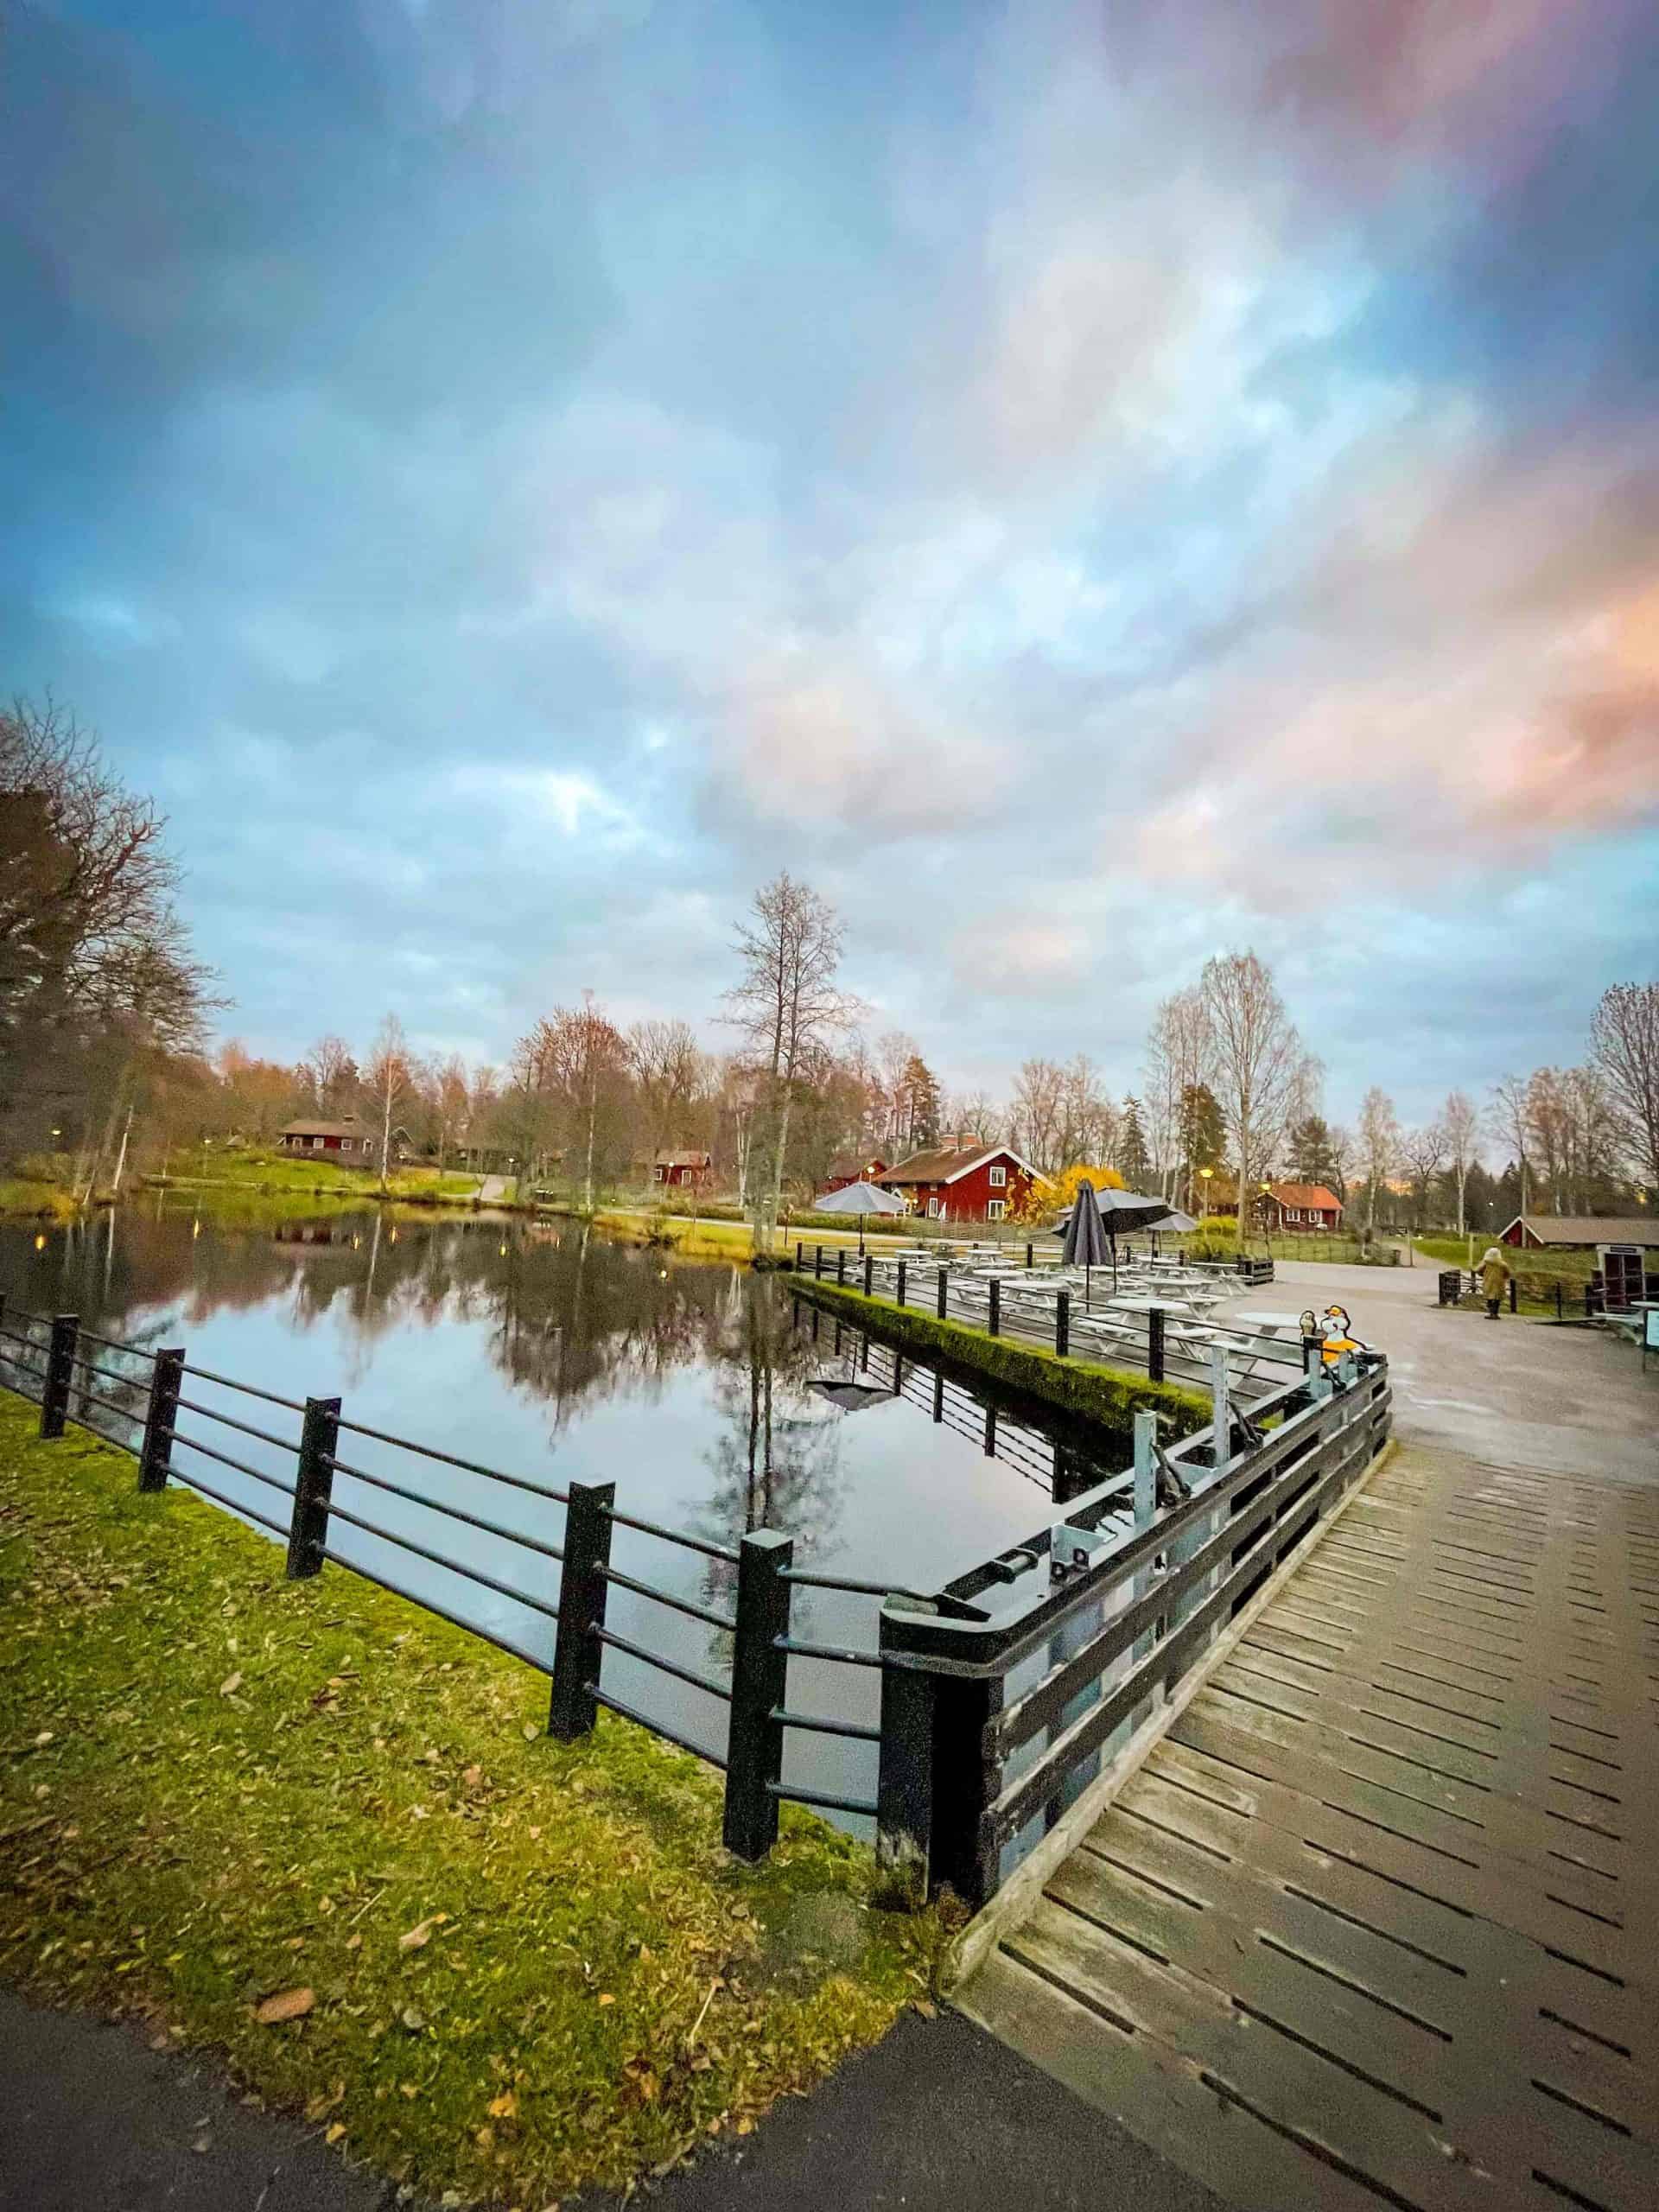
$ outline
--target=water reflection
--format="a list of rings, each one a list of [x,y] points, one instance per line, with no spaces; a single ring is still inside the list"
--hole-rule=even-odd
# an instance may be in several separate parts
[[[191,1363],[291,1397],[341,1395],[346,1418],[561,1489],[573,1480],[615,1482],[620,1506],[728,1548],[762,1526],[791,1534],[797,1567],[926,1589],[1031,1534],[1062,1501],[1123,1465],[1122,1448],[1000,1390],[920,1363],[803,1303],[780,1278],[617,1245],[579,1225],[364,1212],[256,1229],[144,1205],[35,1243],[35,1231],[0,1224],[0,1290],[36,1312],[73,1311],[107,1337],[186,1346]],[[356,1435],[343,1457],[419,1494],[405,1500],[341,1477],[335,1497],[383,1534],[353,1527],[340,1541],[348,1556],[528,1650],[549,1656],[552,1627],[542,1613],[466,1579],[462,1567],[543,1597],[550,1570],[503,1539],[444,1520],[423,1499],[452,1502],[550,1543],[561,1539],[563,1509]],[[636,1578],[729,1615],[736,1571],[727,1563],[620,1529],[615,1562]],[[704,1674],[724,1672],[726,1638],[632,1592],[613,1591],[611,1625],[644,1646]],[[614,1692],[712,1746],[724,1738],[718,1702],[613,1650],[604,1663]],[[874,1721],[876,1676],[798,1658],[791,1662],[791,1707]],[[848,1592],[798,1590],[795,1632],[813,1640],[874,1646],[875,1602]],[[869,1746],[791,1738],[787,1773],[823,1789],[868,1795]],[[291,1479],[292,1459],[244,1442],[265,1471]],[[271,1497],[220,1471],[213,1478],[270,1510]],[[401,1535],[455,1563],[439,1566],[398,1549]]]

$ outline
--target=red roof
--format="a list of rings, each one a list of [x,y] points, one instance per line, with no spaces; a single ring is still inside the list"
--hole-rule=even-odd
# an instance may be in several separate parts
[[[1270,1194],[1286,1207],[1306,1210],[1342,1211],[1342,1201],[1325,1185],[1298,1183],[1274,1183]]]

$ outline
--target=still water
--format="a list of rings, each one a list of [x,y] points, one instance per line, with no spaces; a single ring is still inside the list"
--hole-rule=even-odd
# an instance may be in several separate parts
[[[793,1535],[797,1567],[928,1591],[1052,1520],[1054,1503],[1122,1465],[1122,1450],[1001,1395],[992,1419],[979,1392],[840,1326],[794,1298],[786,1279],[613,1243],[577,1224],[358,1213],[273,1228],[226,1226],[150,1202],[46,1235],[0,1224],[0,1287],[15,1306],[79,1313],[87,1328],[149,1348],[181,1344],[190,1363],[293,1399],[340,1395],[345,1418],[561,1490],[572,1480],[615,1483],[617,1507],[725,1547],[762,1525]],[[550,1658],[554,1625],[543,1614],[466,1577],[466,1567],[544,1601],[556,1600],[557,1567],[519,1546],[340,1475],[335,1503],[454,1563],[441,1565],[340,1520],[331,1539],[345,1556],[531,1654]],[[562,1506],[373,1440],[342,1435],[340,1458],[419,1493],[553,1545],[563,1535]],[[723,1745],[724,1710],[714,1697],[612,1649],[603,1661],[606,1688],[701,1745]],[[729,1616],[736,1571],[725,1562],[619,1527],[613,1564],[669,1592]],[[630,1591],[612,1589],[609,1626],[695,1673],[724,1677],[730,1638]],[[798,1658],[791,1662],[790,1707],[873,1726],[878,1704],[875,1671]],[[874,1746],[791,1732],[785,1775],[815,1789],[866,1799],[874,1794]],[[791,1633],[810,1641],[874,1648],[876,1601],[849,1593],[797,1589]],[[292,1484],[292,1453],[187,1414],[180,1430]],[[255,1480],[183,1446],[176,1467],[282,1521],[286,1503]],[[290,1441],[298,1416],[192,1379],[186,1395]],[[114,1414],[97,1412],[99,1425],[130,1437]]]

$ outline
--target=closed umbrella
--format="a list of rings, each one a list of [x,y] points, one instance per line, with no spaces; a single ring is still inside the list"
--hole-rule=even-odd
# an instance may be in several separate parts
[[[1065,1225],[1062,1260],[1068,1266],[1084,1265],[1085,1268],[1085,1308],[1090,1305],[1090,1274],[1093,1264],[1103,1264],[1107,1257],[1107,1235],[1098,1207],[1084,1202],[1081,1192]]]
[[[855,1215],[859,1217],[860,1252],[864,1250],[864,1221],[868,1215],[901,1215],[907,1211],[904,1201],[893,1194],[861,1180],[815,1199],[814,1211],[823,1213]]]
[[[1081,1193],[1078,1205],[1073,1208],[1072,1218],[1080,1211],[1096,1211],[1111,1245],[1115,1291],[1116,1287],[1116,1240],[1118,1233],[1163,1223],[1173,1211],[1164,1199],[1122,1190],[1102,1188],[1092,1191],[1093,1209],[1084,1205]],[[1071,1224],[1069,1218],[1061,1232],[1070,1236]]]

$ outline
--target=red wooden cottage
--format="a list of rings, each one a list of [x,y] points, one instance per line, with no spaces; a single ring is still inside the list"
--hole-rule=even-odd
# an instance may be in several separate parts
[[[653,1158],[652,1179],[655,1184],[667,1187],[706,1188],[712,1179],[712,1156],[706,1150],[659,1150]]]
[[[1326,1185],[1281,1181],[1258,1197],[1255,1211],[1263,1227],[1270,1232],[1289,1234],[1336,1231],[1340,1228],[1343,1209],[1342,1202]]]
[[[843,1153],[831,1160],[819,1189],[819,1196],[828,1195],[861,1181],[880,1185],[890,1165],[880,1155]]]
[[[350,1116],[340,1121],[296,1120],[285,1126],[278,1137],[278,1148],[289,1154],[329,1158],[342,1165],[372,1166],[378,1148],[378,1139]]]
[[[935,1147],[917,1154],[877,1176],[878,1184],[904,1198],[912,1213],[958,1223],[999,1222],[1022,1202],[1033,1186],[1047,1180],[1006,1145],[965,1135],[942,1138]]]

